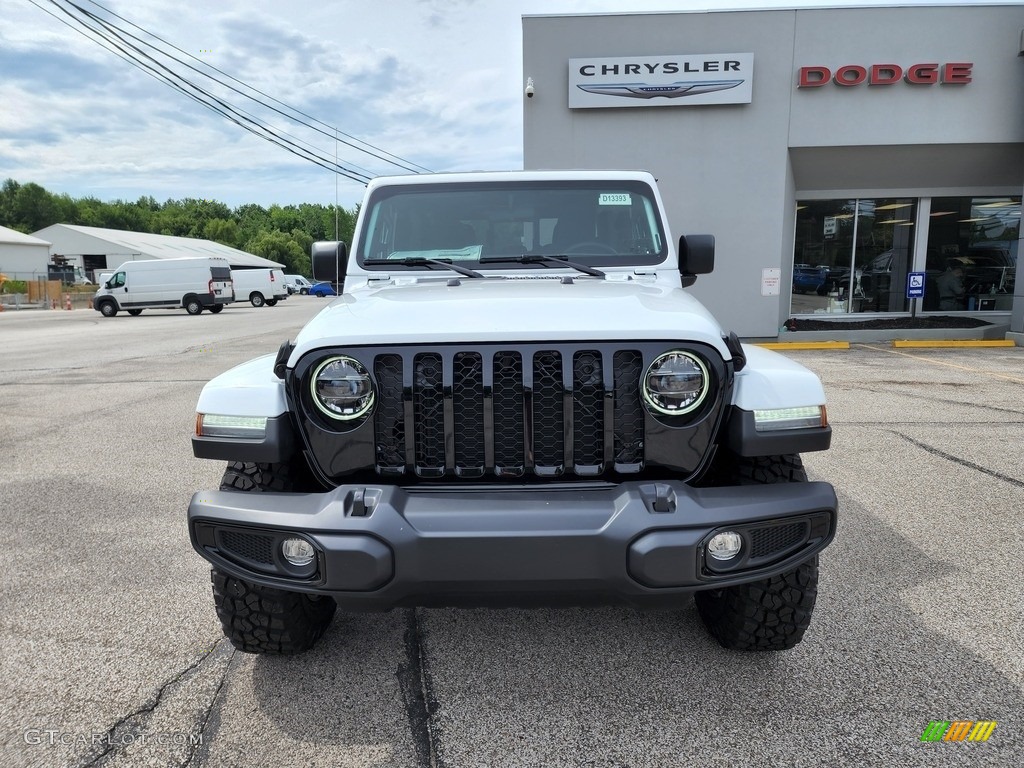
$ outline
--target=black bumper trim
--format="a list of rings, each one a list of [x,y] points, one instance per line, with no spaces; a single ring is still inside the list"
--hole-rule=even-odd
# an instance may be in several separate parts
[[[740,456],[749,457],[794,454],[827,450],[830,446],[832,431],[830,426],[814,428],[757,432],[753,412],[732,407],[727,417],[726,444],[731,451]]]
[[[189,508],[189,522],[194,548],[219,569],[254,582],[297,591],[330,595],[347,608],[384,609],[400,605],[431,604],[437,595],[509,596],[577,593],[611,595],[622,601],[642,603],[651,596],[677,595],[749,581],[778,573],[824,549],[835,534],[837,502],[835,492],[828,483],[800,483],[696,490],[680,482],[658,483],[633,482],[601,488],[418,493],[391,486],[342,486],[322,494],[282,494],[215,491],[195,493]],[[722,527],[768,525],[824,514],[828,532],[769,566],[716,574],[703,567],[703,541]],[[203,542],[216,541],[200,531],[224,526],[302,533],[325,555],[315,584],[248,570]],[[360,492],[369,505],[366,516],[353,516],[349,496]],[[654,511],[667,486],[676,501],[672,511]],[[665,553],[681,562],[666,568]],[[369,591],[352,591],[353,582]]]
[[[296,446],[295,434],[288,413],[280,416],[268,418],[266,436],[261,440],[249,440],[233,438],[192,437],[193,453],[196,458],[246,462],[273,463],[283,462],[292,457]]]

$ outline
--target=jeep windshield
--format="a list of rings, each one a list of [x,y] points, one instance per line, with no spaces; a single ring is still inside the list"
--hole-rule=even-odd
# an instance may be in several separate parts
[[[638,181],[547,181],[393,185],[378,188],[370,198],[357,252],[357,263],[368,270],[422,269],[423,260],[441,260],[480,270],[549,270],[558,266],[554,258],[594,268],[657,264],[666,258],[666,239],[651,187]]]

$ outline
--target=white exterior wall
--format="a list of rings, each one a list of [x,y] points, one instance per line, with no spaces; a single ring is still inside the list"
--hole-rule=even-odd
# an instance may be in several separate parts
[[[12,280],[33,280],[47,277],[47,265],[49,261],[49,247],[44,245],[10,244],[0,243],[0,272]]]
[[[773,337],[789,314],[796,199],[858,196],[1020,194],[1024,191],[1024,57],[1020,56],[1024,6],[870,8],[584,16],[523,17],[524,81],[532,77],[536,95],[524,99],[524,164],[526,168],[637,168],[651,171],[659,179],[674,233],[714,233],[717,241],[716,273],[700,278],[692,290],[729,327],[744,337]],[[750,104],[687,106],[683,97],[676,107],[568,109],[568,59],[753,52],[753,96]],[[796,87],[799,67],[886,64],[908,65],[923,63],[972,62],[972,82],[965,85],[921,85]],[[762,269],[782,269],[782,295],[761,296]]]

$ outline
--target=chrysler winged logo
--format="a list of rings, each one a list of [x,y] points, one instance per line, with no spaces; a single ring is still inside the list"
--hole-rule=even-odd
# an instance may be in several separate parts
[[[741,80],[693,81],[679,81],[667,84],[626,83],[614,84],[576,85],[580,89],[588,93],[633,98],[648,99],[663,97],[672,99],[681,97],[726,90],[739,86],[746,81]]]

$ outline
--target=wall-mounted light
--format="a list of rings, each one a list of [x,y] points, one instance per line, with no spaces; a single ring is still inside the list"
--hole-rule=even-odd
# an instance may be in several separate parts
[[[525,92],[526,97],[531,99],[534,95],[535,91],[533,77],[528,77],[526,81]]]

